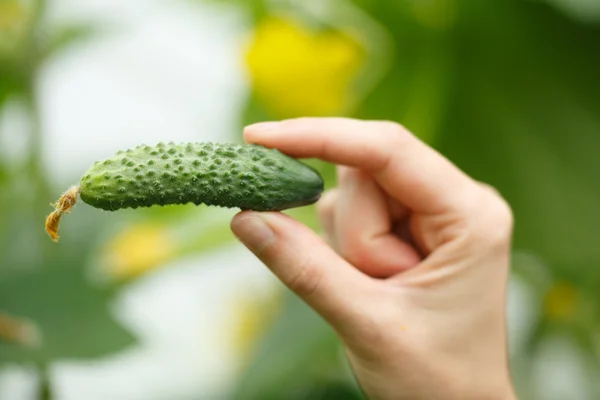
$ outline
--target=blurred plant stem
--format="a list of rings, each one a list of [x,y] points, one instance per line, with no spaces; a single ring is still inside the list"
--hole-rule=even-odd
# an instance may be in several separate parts
[[[27,53],[24,58],[23,62],[26,69],[25,76],[25,84],[23,96],[24,106],[29,118],[29,130],[28,153],[25,172],[29,182],[30,198],[29,205],[32,217],[43,222],[45,213],[47,213],[47,203],[41,199],[51,199],[49,183],[45,175],[42,154],[42,128],[40,117],[37,81],[38,72],[43,61],[43,55],[40,31],[47,4],[46,0],[35,0],[32,5],[33,15],[31,26],[28,32],[27,43]],[[44,241],[43,234],[40,229],[38,246],[41,254],[48,254],[51,245],[50,241]]]
[[[30,135],[28,160],[26,164],[26,170],[32,184],[31,191],[35,213],[37,216],[38,212],[36,205],[40,207],[39,211],[46,210],[46,204],[36,199],[45,199],[50,198],[50,189],[47,178],[45,175],[42,154],[42,131],[39,112],[37,91],[35,85],[33,73],[24,97],[26,110],[29,116],[30,124]]]
[[[39,379],[39,400],[52,400],[54,397],[52,391],[52,387],[50,377],[50,366],[44,363],[39,365],[38,369]]]
[[[40,26],[40,22],[46,5],[46,0],[36,0],[34,3],[34,17],[28,40],[30,45],[29,48],[31,52],[28,64],[30,68],[27,72],[25,94],[25,105],[30,117],[30,126],[29,157],[28,168],[32,177],[39,187],[37,189],[44,194],[49,192],[48,186],[44,178],[42,160],[42,131],[39,112],[37,86],[36,78],[41,60],[41,54],[39,46],[36,40],[38,32],[36,28]]]

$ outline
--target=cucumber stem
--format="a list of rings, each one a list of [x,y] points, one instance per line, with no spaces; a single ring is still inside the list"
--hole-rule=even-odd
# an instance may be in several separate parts
[[[58,242],[59,237],[58,231],[60,220],[64,214],[68,214],[76,203],[80,190],[79,186],[73,186],[63,193],[59,200],[55,203],[50,205],[56,208],[52,213],[48,215],[45,225],[46,232],[48,233],[54,242]]]

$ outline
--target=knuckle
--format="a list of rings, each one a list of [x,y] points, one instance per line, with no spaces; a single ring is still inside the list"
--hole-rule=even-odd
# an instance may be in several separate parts
[[[303,297],[309,296],[317,291],[323,279],[323,271],[313,260],[308,254],[300,264],[296,274],[289,279],[288,287],[294,292]]]
[[[404,148],[414,140],[414,136],[403,126],[396,122],[386,120],[374,121],[374,145],[377,149],[377,151],[373,151],[373,154],[377,155],[377,159],[373,160],[374,168],[375,171],[381,171],[386,169],[393,160],[395,153],[397,149]]]
[[[488,213],[492,222],[496,225],[503,226],[503,227],[512,228],[514,218],[511,207],[508,203],[500,194],[496,189],[493,188],[488,191],[489,192],[487,204],[489,211]]]
[[[358,308],[354,309],[351,318],[354,323],[351,335],[356,342],[361,346],[365,344],[376,343],[382,344],[378,349],[372,347],[368,348],[368,353],[372,356],[379,358],[386,355],[379,350],[382,349],[385,353],[396,347],[398,343],[398,334],[402,329],[402,324],[397,316],[401,314],[395,303],[389,301],[389,297],[375,295],[364,308]]]
[[[392,143],[396,143],[408,138],[412,136],[409,130],[402,125],[396,122],[387,120],[383,120],[377,122],[380,132]]]
[[[496,189],[488,186],[483,186],[478,196],[478,211],[473,214],[472,219],[474,226],[473,232],[479,240],[479,242],[492,247],[501,246],[503,247],[509,243],[512,235],[514,220],[513,212],[509,204],[499,193]]]
[[[512,229],[514,222],[514,215],[511,207],[507,201],[503,197],[497,196],[494,209],[496,218],[498,222],[502,225]]]
[[[395,121],[389,120],[378,120],[374,121],[379,127],[382,132],[386,132],[390,134],[397,135],[402,135],[408,133],[408,130],[401,124]]]

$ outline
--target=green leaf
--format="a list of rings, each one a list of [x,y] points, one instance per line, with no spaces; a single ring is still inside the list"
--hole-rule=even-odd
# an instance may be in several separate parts
[[[0,310],[16,317],[27,318],[34,322],[41,333],[42,345],[38,348],[26,348],[0,341],[0,364],[13,362],[45,364],[58,359],[86,359],[99,357],[125,349],[134,343],[134,337],[114,320],[109,311],[113,294],[108,290],[102,290],[91,287],[84,279],[80,270],[49,267],[28,275],[23,275],[11,280],[0,281]]]
[[[456,36],[451,24],[452,19],[440,26],[430,26],[416,10],[420,7],[427,7],[431,9],[428,15],[454,15],[455,0],[420,2],[407,1],[403,2],[373,1],[364,1],[358,2],[386,28],[394,45],[394,58],[392,66],[380,85],[368,95],[354,116],[363,119],[384,119],[400,122],[427,143],[434,143],[438,135],[442,133],[442,122],[448,106],[456,65]]]
[[[597,154],[600,146],[600,77],[595,66],[600,63],[600,31],[577,25],[544,5],[517,1],[478,3],[463,1],[461,27],[461,54],[453,97],[443,123],[444,133],[438,142],[438,148],[474,178],[487,182],[498,188],[512,206],[516,221],[514,242],[516,247],[537,253],[547,264],[556,277],[584,284],[600,271],[600,248],[596,245],[600,214],[596,210],[600,200],[600,159]],[[505,21],[512,21],[508,31]]]

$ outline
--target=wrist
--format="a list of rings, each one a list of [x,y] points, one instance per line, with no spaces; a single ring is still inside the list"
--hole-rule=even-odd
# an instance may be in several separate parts
[[[449,397],[443,397],[448,399],[465,400],[517,400],[508,371],[503,370],[485,373],[485,372],[475,370],[470,372],[470,377],[464,377],[461,383],[458,383],[458,379],[450,377],[445,379],[448,383],[449,392],[453,394]]]
[[[420,365],[410,362],[384,366],[358,360],[349,353],[351,363],[356,379],[369,400],[399,400],[406,399],[414,400],[438,398],[446,400],[518,400],[511,381],[509,371],[502,369],[487,372],[484,368],[473,370],[468,370],[459,366]]]

